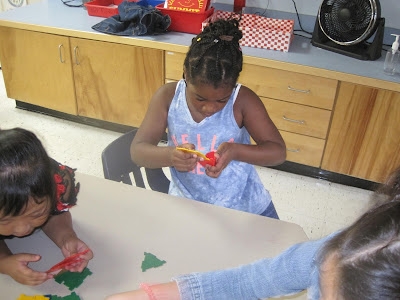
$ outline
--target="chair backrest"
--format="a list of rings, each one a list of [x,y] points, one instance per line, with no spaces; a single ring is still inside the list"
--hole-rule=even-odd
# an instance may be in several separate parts
[[[130,174],[132,172],[137,186],[140,187],[145,188],[145,186],[141,171],[141,168],[132,161],[130,153],[130,147],[134,137],[136,136],[137,128],[131,131],[122,135],[107,146],[102,153],[102,160],[104,176],[107,179],[132,185]],[[144,168],[144,169],[148,183],[151,189],[159,192],[168,193],[169,185],[169,181],[161,168],[155,169]]]

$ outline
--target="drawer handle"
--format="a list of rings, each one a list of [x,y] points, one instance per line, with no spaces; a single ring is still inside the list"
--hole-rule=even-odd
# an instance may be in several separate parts
[[[294,123],[305,124],[305,121],[303,120],[300,121],[298,120],[288,118],[284,115],[283,114],[283,119],[287,121],[294,122]]]
[[[288,90],[289,90],[297,92],[306,93],[310,93],[310,90],[302,90],[293,88],[290,86],[288,86]]]
[[[78,46],[75,46],[74,49],[75,63],[77,65],[79,65],[80,64],[77,57]]]
[[[300,152],[300,149],[292,149],[286,148],[287,151],[294,152]]]
[[[65,60],[63,60],[62,53],[62,49],[60,48],[63,48],[63,44],[60,44],[59,47],[59,58],[61,63],[65,63]]]

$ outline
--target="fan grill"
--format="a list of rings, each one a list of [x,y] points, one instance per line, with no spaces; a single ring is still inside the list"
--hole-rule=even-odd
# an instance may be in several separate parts
[[[319,16],[318,14],[320,27],[328,38],[339,44],[349,45],[358,43],[368,38],[373,32],[377,18],[378,10],[375,2],[370,0],[327,0],[322,3],[320,7]]]

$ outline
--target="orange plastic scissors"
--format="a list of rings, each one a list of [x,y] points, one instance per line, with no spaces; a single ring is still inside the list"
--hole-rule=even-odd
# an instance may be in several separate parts
[[[195,154],[199,157],[201,157],[205,159],[206,160],[211,160],[202,153],[198,151],[194,150],[192,150],[180,147],[176,147],[176,149],[186,152],[186,153],[190,153]]]

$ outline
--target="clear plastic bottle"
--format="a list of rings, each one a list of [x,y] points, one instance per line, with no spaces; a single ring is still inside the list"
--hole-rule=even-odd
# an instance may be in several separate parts
[[[398,65],[400,62],[399,43],[399,37],[400,35],[395,34],[391,34],[396,37],[396,38],[392,45],[392,48],[388,50],[386,56],[384,64],[384,72],[390,75],[394,75],[396,71],[396,67],[400,67]]]

